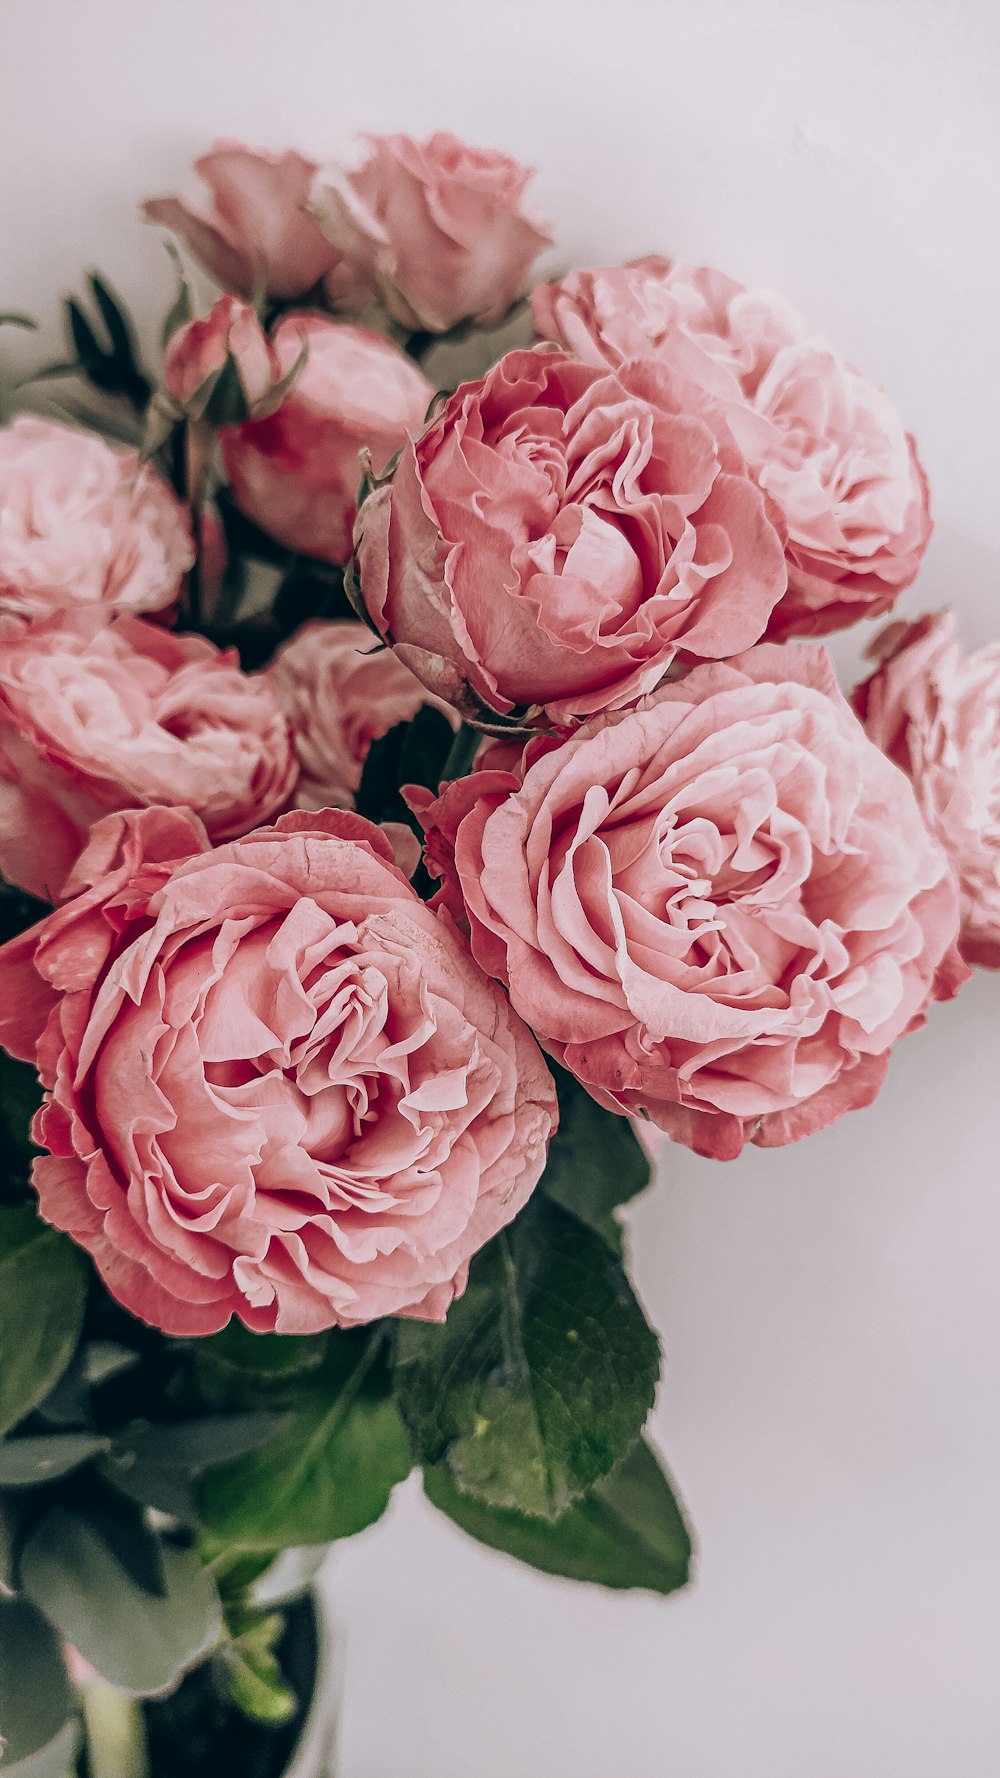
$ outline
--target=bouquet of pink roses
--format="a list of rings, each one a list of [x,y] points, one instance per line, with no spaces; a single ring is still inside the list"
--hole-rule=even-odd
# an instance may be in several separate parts
[[[219,144],[197,163],[200,193],[144,205],[224,291],[198,314],[181,257],[157,367],[142,359],[128,311],[100,277],[66,306],[71,358],[30,378],[0,435],[0,1346],[0,1729],[8,1765],[26,1778],[202,1775],[229,1756],[268,1778],[310,1758],[322,1640],[307,1586],[325,1546],[370,1524],[415,1465],[432,1504],[476,1538],[557,1575],[667,1593],[686,1581],[692,1545],[668,1478],[643,1433],[659,1375],[659,1344],[629,1283],[620,1208],[646,1185],[658,1133],[714,1158],[792,1142],[876,1097],[894,1045],[979,964],[1000,965],[1000,650],[963,659],[946,613],[880,631],[871,677],[845,700],[819,636],[888,611],[916,576],[931,531],[927,488],[914,444],[888,399],[777,299],[708,269],[652,257],[525,288],[549,236],[525,205],[526,169],[446,135],[372,138],[352,168]]]

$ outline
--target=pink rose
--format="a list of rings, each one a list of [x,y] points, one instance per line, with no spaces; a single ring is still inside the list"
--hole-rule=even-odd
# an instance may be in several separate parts
[[[928,614],[912,624],[892,623],[876,637],[868,652],[879,663],[874,673],[854,694],[855,705],[872,740],[909,776],[927,826],[944,849],[960,881],[962,919],[961,951],[967,961],[1000,968],[1000,642],[963,658],[956,640],[953,613]]]
[[[562,283],[537,287],[531,300],[537,333],[576,352],[588,363],[614,366],[648,352],[700,384],[724,405],[730,426],[759,484],[780,513],[787,533],[788,589],[769,626],[768,636],[816,635],[886,611],[915,576],[931,533],[927,484],[912,439],[883,391],[866,380],[822,341],[808,337],[803,323],[789,306],[765,292],[750,291],[718,272],[652,257],[617,268],[573,272]]]
[[[251,305],[226,293],[218,298],[209,314],[195,318],[175,331],[167,345],[164,361],[164,382],[167,392],[181,410],[196,420],[203,418],[213,425],[230,425],[273,412],[284,398],[282,370],[277,356]]]
[[[650,357],[610,371],[588,367],[561,353],[538,349],[508,353],[482,380],[459,386],[417,442],[407,442],[393,478],[367,498],[358,519],[358,565],[363,598],[375,625],[431,690],[461,706],[471,694],[494,711],[540,707],[561,723],[633,700],[655,686],[680,651],[689,657],[724,657],[746,648],[761,636],[786,583],[782,543],[715,402]]]
[[[267,681],[241,673],[234,651],[222,652],[198,635],[176,636],[144,620],[76,610],[33,621],[0,619],[0,874],[46,899],[57,899],[94,822],[112,811],[154,804],[191,807],[199,814],[213,838],[240,835],[289,804],[297,771],[289,729]]]
[[[957,889],[946,859],[924,826],[907,781],[870,742],[838,690],[824,649],[762,646],[729,663],[700,666],[631,710],[592,720],[564,741],[531,740],[516,771],[482,769],[432,794],[409,793],[428,834],[428,866],[444,874],[441,901],[466,917],[475,956],[487,972],[501,980],[542,1043],[607,1108],[643,1116],[702,1154],[732,1158],[747,1140],[766,1146],[786,1143],[875,1098],[895,1039],[921,1023],[929,999],[953,994],[967,974],[953,947],[958,921]]]
[[[438,131],[421,144],[408,135],[366,136],[370,154],[355,169],[323,168],[313,186],[312,207],[330,241],[362,278],[379,288],[392,315],[406,327],[440,333],[467,317],[489,326],[500,321],[519,294],[531,264],[552,239],[543,225],[524,210],[521,202],[532,171],[497,150],[466,145],[449,132]]]
[[[360,450],[369,449],[375,469],[381,470],[411,430],[420,430],[433,390],[417,368],[381,335],[311,314],[285,316],[271,338],[281,376],[290,373],[306,344],[308,356],[293,389],[275,415],[222,432],[223,459],[237,504],[258,525],[279,542],[304,555],[340,564],[348,560],[361,475]]]
[[[380,648],[368,627],[360,622],[315,620],[304,624],[280,650],[266,671],[277,700],[293,730],[300,768],[295,806],[308,809],[331,807],[352,808],[370,744],[398,724],[411,719],[421,705],[430,701],[425,688],[391,651]]]
[[[36,1062],[47,1096],[34,1131],[47,1152],[32,1170],[42,1215],[88,1249],[109,1291],[133,1314],[176,1336],[213,1333],[235,1314],[253,1330],[304,1333],[396,1314],[438,1320],[464,1287],[470,1256],[516,1215],[538,1181],[557,1114],[553,1083],[533,1040],[496,986],[483,977],[448,920],[423,904],[397,868],[381,830],[347,812],[296,813],[214,851],[191,816],[159,808],[109,818],[97,825],[71,884],[76,898],[0,951],[0,1039],[16,1054]]]
[[[194,166],[208,190],[202,197],[190,199],[168,196],[148,200],[141,206],[146,219],[176,232],[202,266],[225,288],[248,298],[262,285],[271,298],[299,299],[325,279],[336,292],[340,269],[339,256],[306,208],[317,165],[294,151],[275,154],[220,140]]]
[[[31,415],[22,415],[0,433],[0,610],[31,616],[76,606],[110,608],[143,613],[163,611],[175,603],[182,578],[195,560],[188,515],[169,487],[149,464],[140,465],[137,453],[114,450],[95,434],[80,431]]]

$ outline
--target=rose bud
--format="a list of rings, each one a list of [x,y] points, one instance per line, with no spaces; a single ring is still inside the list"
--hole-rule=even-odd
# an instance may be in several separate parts
[[[468,318],[489,326],[500,321],[520,293],[530,265],[552,239],[542,224],[526,212],[521,201],[532,171],[498,150],[470,146],[442,130],[421,143],[403,134],[364,137],[371,152],[355,169],[323,168],[313,184],[311,206],[328,238],[362,277],[380,289],[390,313],[405,327],[439,333]]]
[[[821,634],[885,612],[915,577],[931,534],[928,488],[913,442],[889,398],[821,340],[809,336],[803,322],[786,303],[766,292],[750,291],[718,271],[651,257],[621,267],[573,272],[562,282],[537,287],[531,300],[537,332],[594,364],[612,367],[648,354],[680,371],[719,400],[754,477],[779,515],[786,540],[788,587],[767,628],[769,638]]]
[[[317,165],[294,151],[274,154],[221,140],[194,164],[208,191],[200,198],[161,197],[148,200],[142,206],[144,217],[177,233],[201,265],[226,289],[248,298],[262,288],[269,297],[285,300],[302,297],[326,277],[337,279],[339,256],[305,208]]]
[[[208,315],[192,319],[176,331],[169,340],[164,358],[164,382],[168,395],[187,416],[217,427],[239,425],[248,419],[265,417],[279,408],[305,363],[305,345],[285,374],[252,305],[226,293],[218,298]]]
[[[926,614],[913,624],[891,624],[875,638],[868,652],[878,663],[875,672],[854,693],[855,706],[872,740],[908,775],[927,826],[943,847],[959,879],[962,919],[961,952],[968,962],[1000,968],[1000,642],[963,657],[957,643],[953,613]]]
[[[223,460],[237,506],[263,530],[292,551],[339,564],[351,554],[351,536],[361,478],[360,451],[367,448],[376,472],[382,469],[410,431],[419,431],[434,391],[415,365],[382,336],[314,314],[294,313],[281,319],[270,341],[281,376],[286,379],[301,362],[298,378],[277,412],[221,433]]]

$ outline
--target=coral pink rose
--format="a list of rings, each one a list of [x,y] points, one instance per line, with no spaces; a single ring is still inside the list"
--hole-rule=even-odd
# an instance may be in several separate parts
[[[872,740],[909,776],[926,823],[947,854],[960,882],[962,917],[961,951],[968,961],[1000,968],[1000,642],[963,658],[956,640],[953,613],[928,614],[912,624],[889,624],[868,649],[880,665],[854,695],[855,705]]]
[[[36,1062],[47,1096],[34,1130],[47,1151],[32,1168],[42,1215],[89,1250],[109,1291],[133,1314],[174,1335],[210,1334],[236,1315],[253,1330],[303,1333],[397,1314],[439,1320],[464,1285],[470,1256],[516,1215],[540,1177],[557,1114],[553,1083],[533,1039],[498,988],[482,975],[449,921],[423,904],[394,864],[381,830],[345,812],[297,813],[213,851],[190,816],[156,808],[108,818],[96,827],[73,880],[76,898],[0,951],[0,1038],[15,1054]]]
[[[300,767],[295,803],[298,808],[351,807],[371,743],[399,723],[409,721],[429,698],[425,688],[392,652],[379,647],[368,627],[360,622],[308,621],[278,652],[266,673],[293,731]]]
[[[272,412],[282,403],[284,379],[279,360],[252,306],[226,293],[218,298],[208,315],[195,318],[178,329],[169,340],[164,357],[164,385],[178,407],[196,420],[203,418],[213,425],[234,424]]]
[[[390,313],[406,327],[440,333],[468,317],[487,325],[500,321],[519,294],[531,264],[552,239],[544,226],[523,208],[523,196],[532,171],[498,150],[467,145],[443,130],[421,143],[406,135],[366,136],[369,154],[355,169],[323,168],[313,186],[312,207],[329,239],[360,276],[380,288]]]
[[[418,369],[381,335],[311,314],[285,316],[273,333],[272,346],[282,377],[291,372],[306,345],[307,357],[294,388],[274,415],[222,432],[223,459],[237,505],[258,525],[279,542],[304,555],[340,564],[348,560],[361,475],[359,452],[367,448],[377,471],[382,469],[410,432],[421,428],[433,391]]]
[[[820,340],[810,337],[794,310],[770,294],[746,289],[717,271],[650,257],[622,267],[573,272],[561,283],[537,287],[531,299],[537,333],[576,352],[588,363],[614,365],[648,352],[697,382],[723,403],[732,429],[757,479],[780,513],[787,533],[788,589],[769,626],[768,636],[817,635],[886,611],[916,576],[931,530],[927,485],[913,442],[888,398]]]
[[[182,578],[195,560],[188,515],[166,483],[149,464],[140,465],[137,453],[116,451],[94,434],[66,427],[32,415],[22,415],[0,433],[0,610],[30,616],[78,606],[111,608],[140,613],[162,612],[175,603]]]
[[[144,620],[77,611],[32,621],[0,619],[0,874],[48,900],[58,900],[67,874],[79,856],[92,823],[112,811],[154,804],[193,807],[215,839],[242,834],[288,805],[297,773],[289,727],[266,680],[242,674],[235,654],[194,635],[175,636]]]
[[[380,633],[433,691],[463,707],[470,693],[495,712],[540,706],[558,723],[633,700],[655,686],[677,655],[716,658],[739,652],[759,639],[786,584],[782,543],[716,404],[699,389],[648,357],[607,372],[541,349],[508,353],[481,381],[460,385],[417,442],[407,442],[393,478],[366,499],[358,520],[358,566],[364,602]]]
[[[943,853],[924,826],[907,781],[871,743],[839,692],[824,649],[763,646],[730,663],[703,665],[630,710],[593,720],[560,744],[548,738],[530,741],[518,771],[479,769],[440,794],[409,793],[428,834],[428,864],[445,875],[441,900],[469,921],[474,955],[502,982],[544,1046],[607,1108],[643,1116],[702,1154],[729,1159],[749,1140],[765,1146],[787,1143],[874,1099],[896,1038],[921,1023],[930,998],[950,996],[967,974],[953,947],[958,925],[957,886]]]
[[[141,206],[146,219],[176,232],[200,264],[225,288],[248,298],[262,286],[271,298],[299,299],[325,279],[336,293],[342,272],[340,258],[306,208],[317,164],[292,151],[276,154],[221,140],[194,164],[208,191],[194,200],[171,196],[149,199]]]

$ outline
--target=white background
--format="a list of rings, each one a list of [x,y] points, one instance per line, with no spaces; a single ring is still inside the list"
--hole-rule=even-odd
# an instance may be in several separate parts
[[[411,1483],[382,1523],[336,1556],[331,1580],[349,1645],[342,1778],[994,1778],[1000,1770],[1000,1501],[1000,979],[982,974],[899,1050],[879,1104],[798,1146],[720,1166],[673,1149],[631,1221],[639,1286],[665,1342],[668,1365],[654,1424],[698,1527],[701,1555],[694,1588],[670,1600],[570,1587],[483,1551],[434,1514]],[[3,0],[0,306],[53,312],[56,296],[96,262],[152,315],[169,290],[163,250],[133,214],[137,198],[183,185],[190,160],[216,134],[335,156],[358,130],[452,128],[538,164],[537,203],[555,221],[562,263],[602,263],[652,248],[720,266],[746,281],[777,285],[895,398],[919,439],[933,492],[938,530],[907,612],[953,601],[970,645],[1000,632],[1000,13],[990,0],[898,4],[533,0],[533,4],[366,0]],[[850,673],[854,643],[837,654]]]

